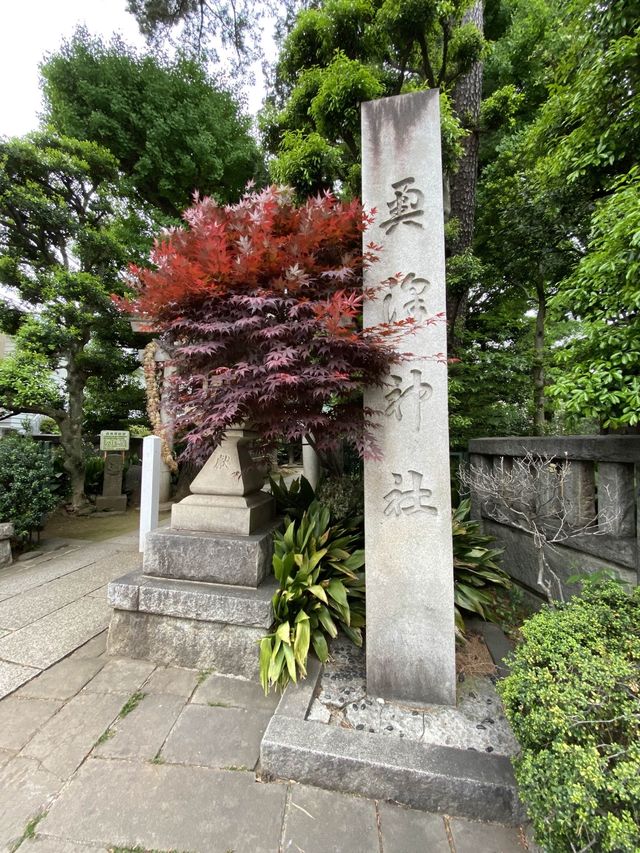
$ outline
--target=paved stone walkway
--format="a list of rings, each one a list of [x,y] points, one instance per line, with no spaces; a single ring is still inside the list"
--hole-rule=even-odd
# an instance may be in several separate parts
[[[0,658],[22,670],[11,688],[5,674],[4,692],[14,691],[0,701],[0,850],[24,853],[63,853],[175,851],[182,853],[401,853],[520,853],[528,847],[520,829],[439,816],[292,783],[256,781],[260,741],[278,697],[265,698],[258,685],[219,675],[106,656],[106,632],[99,633],[109,616],[103,597],[105,583],[139,560],[131,536],[97,544],[63,551],[0,577],[0,610],[8,627],[0,642]]]

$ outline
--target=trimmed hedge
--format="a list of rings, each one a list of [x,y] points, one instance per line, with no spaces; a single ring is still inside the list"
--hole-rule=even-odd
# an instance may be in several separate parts
[[[546,608],[523,625],[523,641],[513,656],[511,673],[502,683],[500,689],[508,717],[523,752],[515,760],[515,771],[521,794],[533,823],[537,842],[549,853],[575,853],[586,850],[637,853],[640,849],[640,588],[629,594],[614,581],[587,584],[582,594],[555,609]]]

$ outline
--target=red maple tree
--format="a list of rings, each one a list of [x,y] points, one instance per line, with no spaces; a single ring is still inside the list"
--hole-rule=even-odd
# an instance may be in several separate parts
[[[356,200],[346,204],[327,193],[297,206],[289,189],[271,186],[259,192],[248,192],[236,205],[220,206],[211,197],[198,200],[183,214],[187,226],[166,232],[157,242],[152,254],[153,268],[132,268],[136,296],[122,305],[162,334],[173,352],[176,371],[173,386],[175,428],[186,442],[183,458],[204,461],[232,424],[247,421],[268,444],[308,437],[321,455],[343,440],[352,442],[362,455],[378,455],[374,432],[376,413],[361,406],[364,387],[383,384],[391,364],[405,357],[397,351],[397,336],[411,330],[411,320],[362,328],[362,298],[375,298],[376,293],[363,291],[362,276],[364,266],[375,262],[381,247],[371,244],[363,251],[362,235],[371,217]]]

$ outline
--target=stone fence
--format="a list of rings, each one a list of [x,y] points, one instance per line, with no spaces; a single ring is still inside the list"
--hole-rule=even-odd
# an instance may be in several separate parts
[[[555,598],[564,597],[576,588],[566,580],[573,575],[590,573],[606,568],[612,569],[626,582],[637,585],[640,566],[638,544],[639,533],[638,490],[640,483],[640,436],[568,436],[564,437],[535,437],[483,438],[470,441],[466,478],[472,501],[472,515],[481,521],[485,532],[495,536],[503,550],[502,565],[519,584],[539,595],[551,594]]]

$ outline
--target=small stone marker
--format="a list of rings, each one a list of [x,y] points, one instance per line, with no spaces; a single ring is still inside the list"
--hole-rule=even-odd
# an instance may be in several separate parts
[[[6,523],[0,523],[0,568],[10,565],[12,562],[11,540],[14,535],[14,527],[13,523],[8,522]]]
[[[100,511],[105,510],[109,511],[122,512],[126,511],[127,500],[126,495],[122,494],[123,458],[119,453],[108,453],[105,459],[105,463],[103,479],[103,494],[96,499],[96,508]]]
[[[446,328],[444,319],[429,325],[424,322],[445,310],[445,274],[439,96],[436,89],[377,100],[362,104],[363,202],[366,208],[377,208],[376,220],[363,236],[365,245],[371,241],[382,245],[381,260],[365,272],[365,286],[375,287],[400,272],[397,283],[364,304],[365,326],[411,318],[422,325],[398,346],[415,357],[393,368],[385,387],[367,392],[364,404],[381,413],[376,436],[383,454],[382,462],[365,460],[365,513],[367,617],[367,689],[372,695],[419,704],[456,704],[453,579],[447,399]]]
[[[162,440],[156,436],[148,436],[143,439],[142,446],[142,477],[140,507],[139,551],[144,552],[147,533],[157,528],[159,521],[159,501],[160,489]]]

